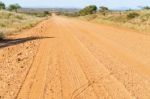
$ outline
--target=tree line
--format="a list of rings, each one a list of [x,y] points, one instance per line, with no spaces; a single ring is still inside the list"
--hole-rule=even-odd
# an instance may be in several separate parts
[[[108,7],[102,6],[101,5],[98,10],[98,7],[95,5],[90,5],[88,6],[87,6],[79,11],[78,15],[82,16],[96,13],[97,12],[99,12],[105,16],[109,11],[110,11]],[[146,10],[150,10],[150,6],[143,6],[145,7],[141,7],[141,9]]]
[[[2,2],[0,0],[0,10],[9,9],[7,10],[18,12],[16,11],[22,7],[18,4],[16,3],[14,4],[10,4],[7,8],[6,5]]]

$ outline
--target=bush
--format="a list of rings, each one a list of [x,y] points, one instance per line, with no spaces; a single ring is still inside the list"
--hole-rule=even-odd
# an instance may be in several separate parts
[[[79,14],[82,16],[84,16],[88,14],[84,9],[83,9],[79,11]]]
[[[5,36],[3,32],[0,32],[0,40],[2,40],[6,37]]]
[[[73,13],[65,12],[63,13],[62,14],[62,15],[70,17],[78,17],[80,15],[76,12]]]
[[[35,16],[38,17],[46,17],[48,15],[44,13],[36,13]]]
[[[79,11],[79,14],[82,16],[90,14],[92,14],[96,13],[97,9],[96,5],[90,5],[88,6],[83,9]]]
[[[128,19],[132,19],[138,17],[140,15],[138,13],[134,12],[130,13],[127,15],[127,17]]]
[[[51,13],[49,11],[45,11],[42,13],[46,16],[51,16]]]
[[[29,12],[24,14],[26,14],[38,17],[42,17],[51,16],[51,13],[46,11],[42,12]]]
[[[44,11],[44,14],[47,15],[49,14],[49,11]]]

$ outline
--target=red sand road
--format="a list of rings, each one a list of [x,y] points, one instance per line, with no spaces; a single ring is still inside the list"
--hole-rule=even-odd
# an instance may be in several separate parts
[[[1,68],[0,77],[0,97],[3,99],[71,99],[137,99],[150,99],[150,36],[138,33],[107,26],[86,22],[75,19],[68,18],[57,16],[52,16],[52,17],[36,26],[36,27],[25,32],[19,35],[14,38],[20,38],[20,42],[8,44],[0,49],[0,70]]]

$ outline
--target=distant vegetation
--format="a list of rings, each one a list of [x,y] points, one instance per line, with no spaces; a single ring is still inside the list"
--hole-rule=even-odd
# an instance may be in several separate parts
[[[12,4],[11,5],[10,4],[8,8],[11,12],[12,11],[18,12],[16,11],[22,7],[18,4]]]
[[[98,23],[111,25],[121,27],[129,28],[143,32],[145,32],[145,33],[150,35],[150,10],[131,10],[129,11],[110,11],[106,13],[108,14],[103,15],[103,13],[99,12],[95,14],[92,14],[84,16],[80,16],[79,18],[81,19],[90,21]]]
[[[10,4],[8,8],[6,6],[1,0],[0,3],[0,10],[9,9],[7,10],[18,12],[16,11],[22,7],[20,5],[16,3],[17,4]]]
[[[101,6],[99,10],[99,12],[105,16],[106,14],[107,12],[108,14],[109,9],[107,7],[103,6]]]
[[[50,12],[46,10],[42,11],[37,11],[39,10],[31,11],[29,8],[28,11],[26,11],[22,10],[25,8],[20,7],[22,6],[16,3],[14,4],[10,4],[7,8],[6,5],[2,2],[0,0],[0,10],[7,10],[13,12],[14,12],[18,13],[16,12],[21,13],[33,15],[39,17],[45,17],[49,15],[51,15],[51,13]]]
[[[44,17],[51,16],[51,13],[48,11],[38,12],[34,11],[36,12],[21,12],[29,15],[32,15],[38,17]]]
[[[92,14],[96,13],[97,9],[98,8],[94,5],[89,5],[91,6],[88,6],[83,9],[79,11],[79,15],[83,16],[84,15]]]
[[[150,10],[150,7],[148,6],[142,7],[144,10]]]
[[[82,9],[78,12],[72,13],[65,13],[64,15],[73,17],[77,17],[83,20],[86,20],[98,23],[104,24],[115,25],[121,27],[126,27],[136,30],[148,33],[150,36],[150,7],[148,6],[142,7],[141,10],[134,10],[130,9],[125,11],[126,10],[111,10],[107,7],[103,6],[100,6],[98,10],[95,5],[90,5]]]

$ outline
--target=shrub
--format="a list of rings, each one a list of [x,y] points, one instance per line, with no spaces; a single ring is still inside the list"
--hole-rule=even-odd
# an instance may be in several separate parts
[[[44,11],[43,13],[45,18],[45,16],[51,16],[51,13],[48,11]]]
[[[76,12],[72,13],[68,12],[63,12],[62,15],[70,17],[76,17],[80,15]]]
[[[40,13],[36,13],[35,16],[38,17],[46,17],[47,15],[48,14]]]
[[[135,12],[132,12],[128,14],[127,17],[128,19],[132,19],[138,17],[139,15],[139,14]]]
[[[0,40],[2,40],[6,37],[5,36],[3,32],[0,32]]]
[[[49,11],[44,11],[44,14],[47,15],[49,14]]]
[[[82,16],[84,16],[88,14],[84,9],[83,9],[79,11],[79,14]]]
[[[26,14],[38,17],[42,17],[51,16],[51,13],[47,11],[43,11],[45,12],[32,12],[26,13]]]
[[[83,9],[79,11],[79,14],[82,16],[90,14],[92,14],[96,13],[97,9],[96,5],[90,5],[88,6]]]

